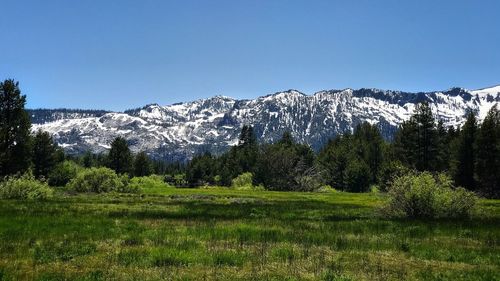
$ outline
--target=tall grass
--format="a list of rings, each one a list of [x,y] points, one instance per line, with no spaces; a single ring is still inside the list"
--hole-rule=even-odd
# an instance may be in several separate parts
[[[62,195],[49,201],[31,202],[8,200],[0,200],[0,280],[498,280],[500,276],[500,201],[490,200],[478,203],[483,214],[467,220],[422,220],[386,219],[378,216],[376,211],[384,200],[383,195],[371,194],[325,193],[287,193],[263,191],[258,192],[220,189],[199,190],[195,189],[151,188],[152,194],[136,194]]]

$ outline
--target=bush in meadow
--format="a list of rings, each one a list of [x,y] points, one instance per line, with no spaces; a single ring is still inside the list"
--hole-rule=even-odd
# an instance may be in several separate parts
[[[235,178],[232,181],[231,188],[238,190],[264,190],[264,188],[262,185],[256,186],[253,185],[253,174],[249,172],[246,172],[239,175]]]
[[[0,199],[16,199],[39,200],[44,200],[53,197],[53,191],[47,184],[47,183],[36,180],[31,173],[27,173],[21,176],[11,176],[4,178],[4,180],[0,182]]]
[[[93,167],[94,168],[85,169],[79,172],[76,177],[69,182],[68,185],[70,188],[78,192],[88,192],[97,193],[112,192],[112,191],[128,193],[134,192],[138,191],[133,188],[129,187],[129,181],[127,175],[123,175],[119,176],[112,170],[108,168],[102,167],[97,168]]]
[[[69,183],[72,179],[76,177],[77,175],[83,168],[79,165],[73,161],[67,160],[55,166],[55,168],[49,173],[48,182],[49,186],[64,186]]]
[[[324,185],[319,188],[315,190],[315,192],[324,193],[335,193],[340,192],[336,190],[336,189],[329,185]]]
[[[142,189],[163,188],[168,188],[172,186],[165,182],[163,177],[158,175],[151,175],[149,176],[138,177],[134,177],[130,180],[129,187],[132,189],[138,190]]]
[[[403,175],[395,179],[389,187],[388,192],[389,199],[384,209],[387,215],[392,216],[415,218],[462,218],[470,216],[477,202],[477,195],[462,188],[453,188],[452,181],[446,174],[439,174],[435,176],[428,172],[419,173]]]

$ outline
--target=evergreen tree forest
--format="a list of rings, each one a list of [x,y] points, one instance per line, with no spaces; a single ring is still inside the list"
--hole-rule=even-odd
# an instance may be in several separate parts
[[[473,111],[468,112],[462,127],[444,127],[441,120],[437,120],[428,103],[423,102],[417,105],[411,118],[401,124],[391,142],[384,140],[377,125],[365,122],[357,125],[353,131],[338,135],[329,140],[323,148],[316,152],[308,145],[296,142],[291,132],[284,132],[281,138],[273,143],[259,143],[251,125],[243,125],[238,143],[222,155],[213,155],[208,152],[197,155],[186,163],[167,163],[158,159],[151,159],[146,152],[132,153],[126,139],[118,137],[112,141],[110,151],[105,154],[88,153],[77,156],[66,155],[54,142],[50,134],[40,131],[32,134],[29,118],[25,109],[26,97],[20,93],[19,83],[13,80],[6,80],[0,83],[0,177],[30,172],[38,179],[45,179],[65,161],[69,160],[85,168],[105,166],[120,174],[142,177],[154,174],[164,175],[165,181],[176,185],[196,187],[206,185],[229,186],[239,175],[251,173],[253,185],[280,191],[313,191],[326,186],[349,192],[366,192],[375,187],[383,192],[395,177],[414,171],[436,173],[444,172],[451,176],[455,184],[486,197],[500,198],[500,111],[496,106],[492,107],[481,123]]]

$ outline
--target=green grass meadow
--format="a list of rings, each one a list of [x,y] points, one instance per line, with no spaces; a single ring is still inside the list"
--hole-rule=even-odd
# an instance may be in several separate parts
[[[140,194],[72,195],[61,192],[55,198],[40,202],[8,200],[0,200],[0,280],[265,280],[500,280],[500,200],[482,200],[474,217],[469,220],[441,220],[429,221],[385,219],[378,215],[378,210],[384,199],[383,195],[374,194],[273,192],[238,191],[219,188],[206,189],[151,188]]]

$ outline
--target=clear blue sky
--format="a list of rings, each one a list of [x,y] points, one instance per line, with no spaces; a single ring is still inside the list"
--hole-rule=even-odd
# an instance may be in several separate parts
[[[19,80],[24,94],[28,95],[28,108],[41,107],[99,108],[121,110],[155,102],[163,105],[221,94],[239,98],[250,98],[292,88],[310,94],[321,89],[330,89],[371,87],[412,91],[423,90],[440,90],[455,86],[475,88],[500,84],[500,0],[428,0],[400,1],[370,0],[362,1],[226,0],[173,1],[159,0],[58,0],[2,0],[0,4],[0,79],[11,78]]]

